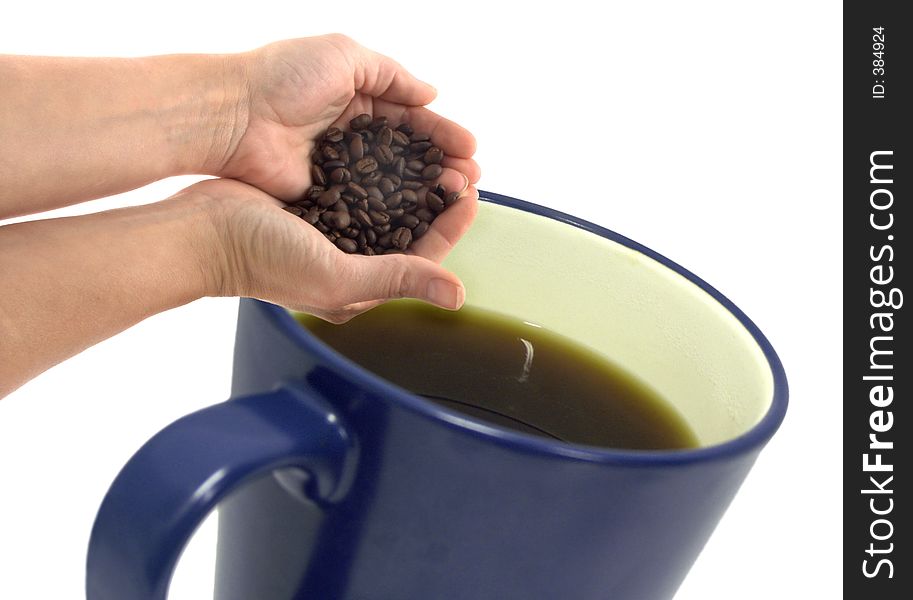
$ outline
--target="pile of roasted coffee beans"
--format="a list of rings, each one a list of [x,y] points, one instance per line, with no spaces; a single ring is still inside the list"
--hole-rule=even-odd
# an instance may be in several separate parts
[[[369,114],[362,114],[349,121],[351,131],[345,132],[335,127],[329,129],[317,143],[312,156],[311,176],[313,185],[306,191],[303,199],[284,208],[314,226],[343,252],[370,255],[402,252],[425,233],[436,216],[459,198],[459,192],[447,192],[437,181],[442,172],[443,151],[432,144],[428,135],[416,133],[407,123],[392,127],[385,117],[372,118]]]

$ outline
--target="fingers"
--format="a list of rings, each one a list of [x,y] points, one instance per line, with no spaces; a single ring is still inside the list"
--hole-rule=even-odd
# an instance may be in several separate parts
[[[430,103],[435,97],[437,93],[434,87],[416,78],[401,65],[387,56],[359,46],[359,51],[356,58],[355,85],[357,91],[377,98],[381,98],[390,102],[413,106],[420,106]]]
[[[373,106],[373,115],[378,116],[384,116],[396,123],[408,123],[418,132],[427,133],[435,144],[441,148],[448,156],[460,158],[471,158],[476,149],[476,140],[470,132],[456,123],[437,114],[424,107],[418,106],[404,106],[389,102],[384,99],[375,99]]]
[[[338,258],[340,278],[337,283],[343,294],[337,301],[349,309],[367,307],[373,302],[397,298],[410,297],[425,301],[446,309],[455,310],[461,307],[465,298],[465,291],[461,282],[454,274],[428,259],[404,254],[378,256],[342,255]]]
[[[418,240],[411,247],[411,251],[436,263],[442,262],[462,236],[466,233],[475,217],[478,207],[478,192],[474,187],[470,186],[459,200],[450,206],[435,219],[430,229]]]
[[[478,182],[481,176],[481,170],[478,164],[474,159],[466,158],[458,158],[447,156],[442,162],[442,166],[459,172],[465,175],[468,180],[468,184],[474,184]],[[461,192],[466,186],[462,188],[455,188]]]

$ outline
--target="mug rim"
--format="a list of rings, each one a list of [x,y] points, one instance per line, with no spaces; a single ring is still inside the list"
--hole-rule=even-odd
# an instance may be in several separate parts
[[[773,386],[771,402],[763,417],[747,431],[729,440],[711,445],[687,449],[665,450],[642,450],[611,448],[552,440],[503,428],[443,407],[408,391],[366,369],[326,345],[300,325],[288,310],[280,306],[254,299],[241,299],[254,302],[258,309],[264,312],[269,320],[298,345],[335,367],[362,386],[404,407],[438,422],[453,426],[470,435],[476,435],[488,441],[534,452],[592,462],[656,466],[710,461],[744,453],[763,446],[773,435],[782,423],[788,404],[788,384],[781,361],[770,343],[761,331],[737,306],[711,285],[679,264],[633,240],[606,228],[557,210],[500,194],[479,190],[479,200],[531,213],[569,225],[610,240],[645,255],[682,276],[707,293],[744,326],[761,349],[771,371]]]

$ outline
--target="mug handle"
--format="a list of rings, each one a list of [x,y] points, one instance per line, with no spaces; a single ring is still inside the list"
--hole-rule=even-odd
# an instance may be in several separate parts
[[[271,392],[233,399],[185,416],[163,429],[140,448],[118,474],[102,502],[91,533],[87,561],[86,600],[165,600],[176,563],[189,538],[219,501],[247,481],[280,468],[297,467],[309,474],[307,493],[316,501],[334,502],[351,479],[348,467],[353,464],[355,445],[338,416],[328,404],[297,389],[283,387]]]

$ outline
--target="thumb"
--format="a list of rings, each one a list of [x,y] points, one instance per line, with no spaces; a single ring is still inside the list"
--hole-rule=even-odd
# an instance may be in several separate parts
[[[417,256],[401,254],[375,256],[345,255],[346,267],[342,272],[347,274],[346,281],[339,282],[346,290],[346,304],[376,300],[384,300],[407,297],[419,299],[446,309],[455,310],[461,307],[465,299],[465,289],[457,276],[430,260]]]

